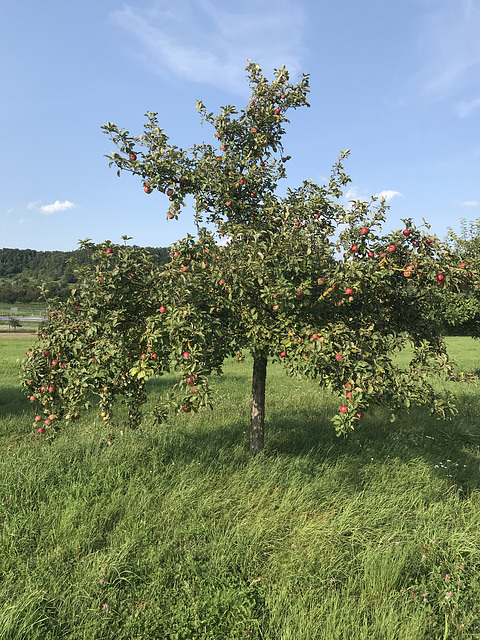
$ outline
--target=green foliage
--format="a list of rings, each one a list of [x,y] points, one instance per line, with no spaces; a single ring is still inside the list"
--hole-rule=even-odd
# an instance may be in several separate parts
[[[49,323],[24,364],[28,394],[41,403],[50,431],[61,416],[71,417],[96,394],[104,421],[110,421],[112,404],[117,395],[126,399],[132,426],[140,423],[145,380],[171,370],[177,371],[180,379],[168,400],[159,402],[154,417],[163,420],[170,410],[194,411],[213,402],[208,379],[230,355],[260,357],[282,362],[289,373],[317,379],[318,383],[341,394],[341,408],[332,420],[339,434],[354,428],[371,405],[389,406],[393,418],[398,410],[422,403],[444,417],[455,410],[450,395],[436,392],[431,381],[439,375],[455,376],[436,322],[429,314],[438,290],[456,292],[471,284],[465,269],[459,267],[450,248],[428,232],[428,224],[418,229],[410,219],[403,221],[406,228],[382,236],[387,207],[383,201],[353,202],[347,209],[339,201],[349,180],[342,165],[349,152],[342,153],[325,187],[307,181],[281,196],[276,192],[279,181],[285,177],[287,160],[282,143],[287,111],[307,105],[308,76],[291,85],[286,68],[276,70],[273,82],[267,82],[257,64],[247,66],[252,94],[248,106],[240,112],[228,105],[216,117],[200,103],[196,104],[203,120],[214,128],[215,145],[204,143],[186,151],[170,144],[154,113],[148,113],[144,133],[138,137],[110,123],[103,128],[117,147],[110,164],[139,176],[146,192],[159,191],[170,197],[169,219],[179,217],[187,195],[194,195],[198,238],[186,237],[171,248],[172,261],[160,272],[143,250],[104,243],[96,247],[86,242],[94,261],[79,274],[79,285],[65,305],[52,307]],[[400,369],[393,358],[409,344],[414,351],[407,369]]]

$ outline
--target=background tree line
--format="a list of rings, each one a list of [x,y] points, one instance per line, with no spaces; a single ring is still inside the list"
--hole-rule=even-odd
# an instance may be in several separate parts
[[[72,288],[78,280],[74,272],[75,265],[84,266],[89,264],[91,260],[89,252],[81,249],[70,251],[39,251],[28,249],[22,249],[2,248],[0,252],[0,303],[12,304],[18,302],[24,303],[37,302],[40,296],[40,286],[46,283],[49,297],[57,297],[62,300],[66,300]],[[168,248],[155,248],[149,247],[148,251],[155,256],[158,264],[162,265],[169,260]]]

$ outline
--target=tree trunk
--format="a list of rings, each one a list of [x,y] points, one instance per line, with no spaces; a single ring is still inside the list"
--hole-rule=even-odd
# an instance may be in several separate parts
[[[251,454],[255,455],[263,451],[264,445],[264,430],[265,408],[265,387],[266,377],[267,359],[263,357],[254,357],[252,385],[252,398],[251,411],[250,434]]]

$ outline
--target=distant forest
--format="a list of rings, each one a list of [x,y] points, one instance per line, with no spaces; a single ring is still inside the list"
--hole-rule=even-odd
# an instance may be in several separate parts
[[[76,278],[74,274],[75,264],[82,265],[88,264],[90,259],[89,252],[81,249],[69,252],[57,251],[41,251],[4,248],[0,250],[0,303],[11,304],[17,302],[27,303],[39,301],[41,284],[47,284],[48,297],[57,297],[65,301],[76,282]],[[168,248],[154,248],[148,247],[148,251],[156,257],[158,264],[162,265],[169,261]]]

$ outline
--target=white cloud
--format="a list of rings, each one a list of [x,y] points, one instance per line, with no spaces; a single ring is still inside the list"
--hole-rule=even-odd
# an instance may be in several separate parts
[[[27,210],[33,210],[37,208],[41,205],[41,201],[37,200],[38,201],[33,201],[28,203],[27,208]]]
[[[463,206],[468,207],[475,207],[480,205],[480,202],[478,201],[464,201],[462,204]]]
[[[437,0],[429,4],[433,8],[423,21],[418,37],[418,49],[420,69],[410,80],[410,91],[428,100],[435,101],[443,100],[480,87],[480,3],[476,0]],[[456,109],[460,117],[467,117],[478,105],[477,100],[464,100],[457,105]]]
[[[40,209],[41,213],[45,215],[50,215],[54,213],[59,211],[63,211],[75,208],[76,205],[74,203],[67,200],[63,202],[57,200],[53,204],[41,206]]]
[[[237,5],[217,0],[178,0],[174,3],[169,0],[155,0],[149,11],[130,6],[114,11],[111,16],[115,23],[132,36],[130,46],[138,58],[158,75],[165,76],[173,75],[194,82],[204,83],[229,89],[237,93],[245,93],[246,87],[244,68],[248,58],[259,63],[269,78],[273,69],[285,65],[294,78],[301,71],[300,61],[304,48],[302,44],[303,27],[306,21],[302,7],[287,0],[276,0],[275,4],[267,0],[245,0]]]
[[[400,192],[392,190],[384,190],[374,195],[376,198],[383,199],[386,201],[384,202],[389,202],[392,198],[397,197],[401,197],[402,195]]]

